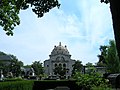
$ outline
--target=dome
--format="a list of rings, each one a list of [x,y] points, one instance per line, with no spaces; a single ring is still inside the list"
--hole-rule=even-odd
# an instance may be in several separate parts
[[[70,55],[68,49],[67,51],[67,46],[66,45],[64,46],[61,45],[61,41],[59,44],[59,46],[54,46],[54,48],[51,53],[51,55],[55,55],[59,54]]]

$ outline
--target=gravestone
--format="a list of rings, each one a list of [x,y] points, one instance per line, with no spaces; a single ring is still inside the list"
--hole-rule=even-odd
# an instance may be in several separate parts
[[[1,82],[4,78],[3,71],[1,69],[0,76],[0,80]]]
[[[55,90],[70,90],[70,88],[66,86],[59,86],[54,89]]]
[[[120,74],[118,73],[114,74],[111,74],[107,76],[107,78],[113,87],[118,88],[120,88]]]

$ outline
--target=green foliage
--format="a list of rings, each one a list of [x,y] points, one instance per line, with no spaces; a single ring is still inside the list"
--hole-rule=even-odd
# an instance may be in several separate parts
[[[103,85],[104,86],[97,86],[99,87],[95,86],[90,89],[92,90],[114,90],[110,87],[107,87]]]
[[[43,74],[43,70],[42,63],[39,61],[34,61],[31,66],[34,70],[36,75],[38,75]]]
[[[10,55],[12,59],[11,62],[10,67],[9,65],[10,69],[10,72],[14,73],[13,74],[13,76],[18,77],[21,73],[21,67],[23,66],[23,62],[18,60],[16,56],[12,55]]]
[[[58,2],[58,0],[0,0],[0,26],[2,26],[4,31],[6,31],[6,34],[9,35],[13,35],[13,31],[11,31],[15,28],[14,27],[20,24],[20,19],[18,15],[20,11],[21,10],[25,10],[31,6],[33,11],[37,16],[38,14],[38,17],[43,17],[44,13],[49,12],[49,10],[55,7],[58,7],[59,9],[60,5]]]
[[[82,87],[86,90],[92,90],[93,87],[101,87],[108,88],[108,84],[107,80],[106,80],[99,75],[98,73],[86,74],[82,74],[78,72],[76,72],[75,76],[74,74],[74,79],[78,80],[77,81],[77,84],[81,87]],[[95,89],[94,88],[94,90],[95,90]]]
[[[82,89],[77,86],[79,85],[77,85],[75,80],[43,80],[41,81],[36,81],[34,82],[34,86],[33,90],[45,90],[54,89],[58,86],[66,86],[70,88],[70,90],[80,90]]]
[[[3,72],[3,75],[6,76],[8,71],[10,71],[10,68],[7,67],[9,66],[3,63],[5,62],[0,62],[0,68]]]
[[[96,70],[96,69],[93,65],[93,64],[88,62],[86,65],[86,68],[85,73],[88,74],[93,74]]]
[[[61,65],[57,65],[53,71],[54,71],[55,75],[65,76],[64,75],[66,74],[66,68],[62,67]]]
[[[20,20],[18,15],[19,13],[19,9],[17,9],[16,2],[18,0],[0,0],[0,26],[1,26],[4,28],[2,29],[8,32],[5,34],[9,35],[13,35],[12,30],[13,30],[15,26],[20,24]]]
[[[21,67],[23,66],[23,62],[18,60],[16,56],[9,54],[3,53],[5,52],[1,52],[0,51],[1,55],[6,55],[7,57],[7,55],[12,59],[10,60],[4,60],[0,62],[0,69],[2,69],[4,76],[7,76],[8,72],[12,72],[13,76],[18,77],[21,73]]]
[[[5,53],[0,51],[0,55],[7,55]]]
[[[24,65],[26,66],[22,66],[25,68],[31,68],[31,65]]]
[[[107,3],[111,2],[108,0],[101,0],[101,4],[103,2],[107,4]]]
[[[34,82],[33,84],[33,81],[15,81],[13,82],[0,82],[0,90],[32,90]]]
[[[100,46],[99,51],[100,49],[101,53],[102,54],[98,55],[99,61],[97,64],[97,66],[105,66],[106,62],[106,58],[108,49],[108,46],[104,45],[105,46]]]
[[[81,72],[83,67],[82,62],[78,60],[74,62],[76,63],[73,65],[72,75],[74,75],[76,71],[77,72]]]
[[[22,81],[24,79],[20,78],[6,78],[2,81]]]
[[[109,44],[106,58],[106,61],[107,65],[106,63],[108,72],[113,73],[119,73],[120,71],[120,60],[118,56],[118,53],[117,53],[115,41],[111,40],[110,40]]]
[[[99,59],[99,63],[98,61],[97,66],[105,66],[107,68],[107,72],[112,73],[119,73],[120,71],[120,60],[118,56],[117,50],[116,49],[116,45],[114,40],[110,40],[109,43],[109,45],[105,46],[100,46],[101,55],[98,55]]]

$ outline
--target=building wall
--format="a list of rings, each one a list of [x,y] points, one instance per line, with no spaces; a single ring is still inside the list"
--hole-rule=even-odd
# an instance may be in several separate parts
[[[50,75],[54,75],[53,69],[54,71],[55,67],[55,64],[59,65],[60,63],[63,67],[64,63],[66,65],[66,69],[70,70],[68,72],[67,74],[66,72],[66,75],[71,76],[73,68],[74,67],[72,67],[75,62],[75,60],[71,59],[63,55],[59,55],[57,56],[53,56],[53,57],[49,59],[44,61],[44,66],[45,74]],[[59,57],[63,57],[64,56],[64,60],[61,60],[57,61],[58,56]]]
[[[44,63],[44,70],[45,74],[50,75],[50,69],[49,71],[50,67],[50,60],[45,60]]]
[[[64,46],[61,45],[61,41],[58,46],[54,46],[54,48],[49,56],[50,58],[49,59],[44,61],[44,66],[45,74],[50,75],[55,75],[53,70],[55,69],[55,64],[58,65],[60,65],[61,63],[62,67],[67,68],[65,69],[69,71],[66,71],[66,76],[71,76],[73,68],[74,67],[72,67],[75,62],[75,60],[71,59],[71,54],[70,56],[68,49],[67,51],[67,46],[66,45]],[[64,67],[65,64],[66,67]]]

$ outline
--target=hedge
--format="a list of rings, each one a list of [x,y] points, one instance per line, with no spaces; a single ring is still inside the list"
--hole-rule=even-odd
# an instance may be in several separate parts
[[[43,90],[54,89],[58,86],[66,86],[70,88],[70,90],[82,90],[80,89],[82,88],[77,85],[75,80],[44,80],[42,81],[34,81],[34,85],[33,90]]]
[[[70,90],[80,90],[80,86],[79,88],[78,85],[77,85],[75,80],[50,80],[36,81],[32,80],[34,81],[30,80],[32,81],[28,80],[24,80],[22,81],[12,81],[4,82],[0,82],[0,90],[42,90],[53,89],[57,87],[58,86],[66,86],[70,88]]]
[[[29,81],[25,80],[23,81],[18,81],[4,82],[0,82],[0,90],[33,90],[33,87],[34,81]]]
[[[70,90],[81,90],[81,86],[80,88],[76,83],[76,80],[45,80],[41,81],[29,80],[24,80],[22,81],[6,81],[0,82],[0,90],[42,90],[53,89],[57,87],[58,86],[66,86],[70,88]]]

